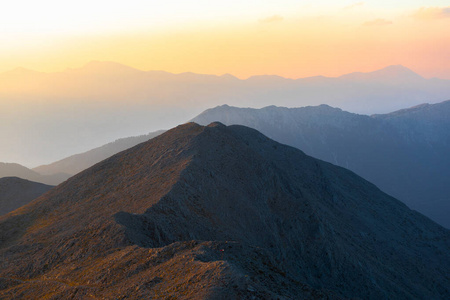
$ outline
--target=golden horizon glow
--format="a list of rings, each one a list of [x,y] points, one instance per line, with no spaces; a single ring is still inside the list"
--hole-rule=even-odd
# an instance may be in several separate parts
[[[9,14],[7,9],[0,13],[3,25],[0,30],[0,73],[19,67],[46,72],[60,71],[69,68],[77,68],[92,60],[113,61],[144,70],[162,70],[174,73],[189,72],[220,75],[228,73],[241,78],[264,74],[272,74],[290,78],[299,78],[320,75],[333,77],[356,71],[368,72],[392,65],[402,64],[425,77],[450,78],[450,7],[445,5],[445,1],[400,1],[393,4],[386,1],[344,1],[338,5],[330,1],[250,1],[246,2],[198,1],[188,4],[184,2],[143,6],[136,0],[127,1],[127,6],[115,4],[108,5],[105,1],[82,2],[66,9],[57,1],[46,0],[27,9],[28,13],[19,17],[22,1],[18,1]],[[39,15],[40,7],[51,7],[53,4],[59,14]]]

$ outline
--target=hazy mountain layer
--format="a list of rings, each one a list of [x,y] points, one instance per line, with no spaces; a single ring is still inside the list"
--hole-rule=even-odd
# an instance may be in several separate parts
[[[118,64],[106,62],[92,62],[81,68],[54,73],[43,73],[20,69],[0,74],[0,139],[4,142],[0,150],[0,160],[19,163],[31,167],[49,163],[74,154],[79,153],[122,137],[135,136],[163,128],[169,128],[186,121],[208,108],[224,104],[252,107],[258,108],[273,104],[290,107],[298,107],[325,103],[348,111],[368,114],[388,112],[426,102],[437,102],[450,99],[450,80],[426,79],[401,66],[393,66],[370,73],[354,73],[336,78],[314,77],[294,80],[275,76],[256,76],[241,80],[230,75],[218,76],[187,73],[175,74],[159,71],[142,71]]]
[[[450,100],[438,104],[418,106],[388,114],[369,116],[354,114],[324,105],[315,107],[287,108],[273,106],[260,109],[253,109],[222,106],[207,110],[192,120],[203,125],[217,120],[227,125],[240,124],[254,128],[278,141],[298,148],[315,157],[347,168],[374,183],[385,192],[398,198],[412,208],[417,210],[450,229],[450,164]]]
[[[28,203],[37,198],[52,188],[54,186],[44,185],[45,184],[30,181],[15,177],[7,177],[3,178],[0,178],[0,215],[6,214]]]
[[[216,123],[206,127],[190,123],[171,130],[147,142],[113,156],[80,173],[11,215],[0,217],[0,295],[4,298],[19,295],[23,298],[41,298],[46,297],[80,299],[92,298],[213,299],[330,299],[358,297],[365,299],[446,299],[450,297],[448,269],[450,262],[450,232],[407,207],[350,171],[310,157],[297,149],[274,142],[256,131],[242,126],[227,127]]]
[[[86,152],[70,156],[54,163],[37,167],[33,169],[35,171],[45,175],[51,175],[57,173],[65,173],[73,175],[78,173],[107,158],[117,153],[132,147],[138,144],[146,141],[164,132],[161,130],[159,131],[150,133],[146,135],[133,137],[123,138]]]
[[[46,175],[43,175],[37,172],[15,163],[4,163],[0,162],[0,178],[9,177],[17,177],[28,180],[46,184],[51,185],[56,185],[68,179],[72,175],[57,171],[54,173]]]

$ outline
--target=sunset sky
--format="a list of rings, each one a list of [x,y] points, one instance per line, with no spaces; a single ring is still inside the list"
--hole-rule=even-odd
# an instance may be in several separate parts
[[[361,1],[298,1],[290,0],[210,1],[145,1],[141,0],[111,1],[80,0],[71,2],[51,0],[32,1],[26,0],[16,0],[2,5],[0,12],[0,72],[21,67],[47,72],[79,67],[92,60],[114,61],[144,70],[163,70],[176,73],[187,72],[218,74],[230,73],[241,78],[259,74],[277,74],[285,77],[296,78],[319,75],[334,76],[356,71],[372,71],[390,65],[401,64],[426,77],[437,77],[450,79],[450,1],[439,0]]]

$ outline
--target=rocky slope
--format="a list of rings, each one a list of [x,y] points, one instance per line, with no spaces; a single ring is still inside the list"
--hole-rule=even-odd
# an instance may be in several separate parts
[[[278,141],[298,148],[315,157],[347,168],[375,184],[384,191],[450,229],[450,158],[448,154],[450,150],[450,100],[439,104],[423,105],[387,114],[370,116],[354,114],[324,105],[314,107],[286,108],[273,106],[260,109],[239,108],[227,106],[221,106],[206,111],[192,120],[201,124],[208,124],[214,121],[220,121],[227,125],[240,124],[254,128]]]
[[[365,299],[445,299],[449,297],[450,235],[449,231],[415,212],[350,171],[310,157],[297,149],[274,142],[253,129],[216,123],[204,127],[190,122],[101,162],[71,178],[30,204],[0,218],[0,297],[84,299],[95,298],[120,299],[194,299],[334,299],[358,297]]]
[[[4,178],[0,178],[0,215],[3,215],[12,211],[30,202],[43,194],[54,187],[52,186],[46,185],[39,183],[30,181],[15,177],[6,177]]]

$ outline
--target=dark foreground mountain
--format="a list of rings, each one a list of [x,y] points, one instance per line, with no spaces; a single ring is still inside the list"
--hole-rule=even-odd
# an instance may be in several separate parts
[[[146,141],[164,132],[164,129],[144,135],[119,139],[115,141],[89,151],[71,156],[50,164],[37,167],[33,169],[33,171],[49,176],[55,174],[62,173],[74,175],[115,154],[132,147],[138,144]]]
[[[417,210],[450,229],[450,100],[437,104],[426,104],[388,114],[370,116],[354,114],[324,105],[314,107],[286,108],[272,106],[260,109],[256,109],[221,106],[208,110],[192,120],[203,125],[217,120],[227,125],[238,124],[254,128],[276,140],[303,150],[307,154],[347,168],[375,184],[384,191],[406,203],[411,208]]]
[[[192,122],[171,130],[147,142],[113,156],[71,178],[28,205],[0,218],[0,295],[4,298],[55,298],[86,299],[93,298],[126,299],[333,299],[356,297],[367,299],[449,299],[450,232],[414,211],[348,170],[312,158],[297,149],[274,142],[253,129],[216,123],[203,127]]]
[[[66,173],[58,172],[46,175],[41,174],[35,171],[16,163],[4,163],[0,162],[0,178],[9,177],[17,177],[28,180],[46,184],[49,185],[56,185],[68,179],[71,175]]]
[[[30,202],[36,198],[40,196],[52,188],[53,186],[46,185],[39,183],[30,181],[15,177],[6,177],[4,178],[0,178],[0,215],[8,213]]]

